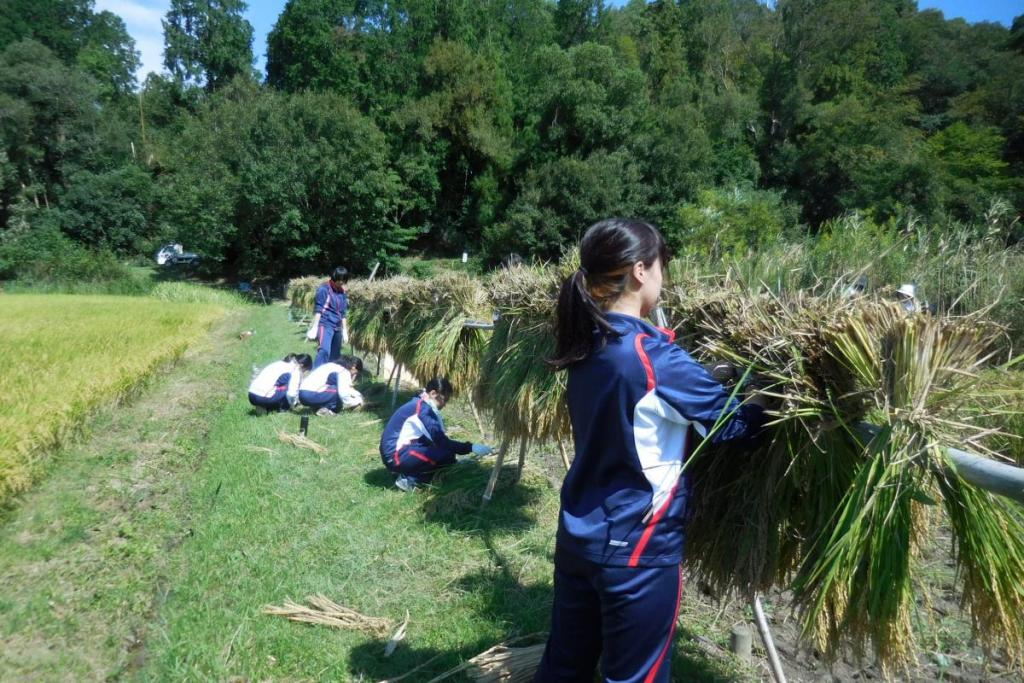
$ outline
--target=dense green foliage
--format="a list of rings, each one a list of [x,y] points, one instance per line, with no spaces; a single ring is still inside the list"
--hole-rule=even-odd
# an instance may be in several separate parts
[[[380,259],[391,268],[406,249],[451,256],[467,250],[493,264],[511,252],[542,258],[556,257],[592,221],[611,214],[641,215],[663,225],[677,250],[716,256],[816,233],[829,222],[854,212],[899,231],[924,224],[934,234],[982,232],[993,207],[1016,216],[1024,206],[1024,25],[970,24],[918,9],[914,0],[779,0],[770,7],[755,0],[632,0],[619,8],[601,0],[289,0],[268,37],[266,81],[261,85],[252,70],[251,32],[241,0],[174,0],[164,22],[167,76],[151,75],[132,93],[137,55],[120,19],[85,0],[7,0],[0,12],[0,238],[6,241],[31,230],[57,230],[74,242],[125,256],[151,255],[160,243],[176,240],[202,255],[207,272],[252,277],[312,272],[342,261],[360,273]],[[5,276],[18,276],[19,264],[7,262]]]

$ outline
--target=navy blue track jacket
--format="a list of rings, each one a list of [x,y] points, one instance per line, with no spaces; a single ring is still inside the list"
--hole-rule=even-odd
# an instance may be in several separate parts
[[[347,316],[348,302],[346,291],[337,292],[333,289],[329,280],[322,283],[315,293],[315,302],[314,311],[320,314],[320,324],[329,329],[341,329],[341,320]]]
[[[380,454],[385,465],[394,464],[399,451],[406,446],[412,445],[440,447],[460,455],[468,454],[472,448],[472,443],[451,440],[445,432],[443,421],[431,404],[417,396],[401,406],[390,418],[383,431],[380,443]]]
[[[622,336],[609,338],[586,358],[568,367],[568,399],[576,456],[562,486],[557,550],[604,566],[664,567],[682,562],[688,490],[681,468],[685,457],[710,432],[724,410],[727,419],[712,438],[715,442],[757,435],[764,423],[763,410],[749,404],[740,406],[687,352],[672,343],[673,334],[632,316],[609,312],[606,319]]]

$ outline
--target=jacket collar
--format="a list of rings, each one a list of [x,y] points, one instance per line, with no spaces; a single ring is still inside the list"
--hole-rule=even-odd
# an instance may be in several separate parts
[[[607,312],[605,315],[610,324],[619,331],[624,332],[634,331],[648,335],[669,343],[675,342],[675,332],[671,330],[655,326],[646,320],[625,314],[616,312]]]

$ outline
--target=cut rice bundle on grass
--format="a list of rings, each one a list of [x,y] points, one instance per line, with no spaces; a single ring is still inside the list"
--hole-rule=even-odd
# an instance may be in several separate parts
[[[301,434],[296,434],[282,431],[278,431],[277,435],[279,440],[284,443],[300,448],[312,451],[321,456],[325,455],[329,452],[326,447]]]
[[[494,646],[459,665],[429,680],[428,683],[438,683],[465,671],[471,680],[489,683],[524,683],[532,680],[542,659],[545,647],[544,643],[523,647],[510,647],[511,644],[536,639],[544,634],[534,634],[516,638]],[[406,677],[404,675],[390,680],[396,681]]]
[[[474,657],[468,662],[467,673],[472,680],[482,683],[526,683],[532,681],[541,661],[545,648],[544,643],[531,646],[516,648],[498,645]]]
[[[367,616],[349,608],[339,605],[321,594],[306,597],[307,606],[286,599],[283,606],[264,606],[263,614],[282,616],[293,621],[344,629],[356,630],[378,638],[385,638],[391,633],[392,623],[390,619]]]

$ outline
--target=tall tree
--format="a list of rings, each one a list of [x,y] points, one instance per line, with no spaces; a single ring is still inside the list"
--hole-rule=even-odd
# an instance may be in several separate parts
[[[241,0],[171,0],[171,7],[162,23],[164,29],[165,51],[164,64],[178,80],[204,86],[207,91],[215,91],[240,75],[245,76],[251,75],[253,58],[252,47],[253,28],[243,15],[248,5]]]
[[[100,84],[102,96],[109,98],[129,92],[135,85],[135,72],[139,65],[139,54],[121,18],[108,11],[94,12],[94,0],[4,0],[0,5],[0,50],[19,40],[30,39],[43,44],[67,66],[78,66]]]

